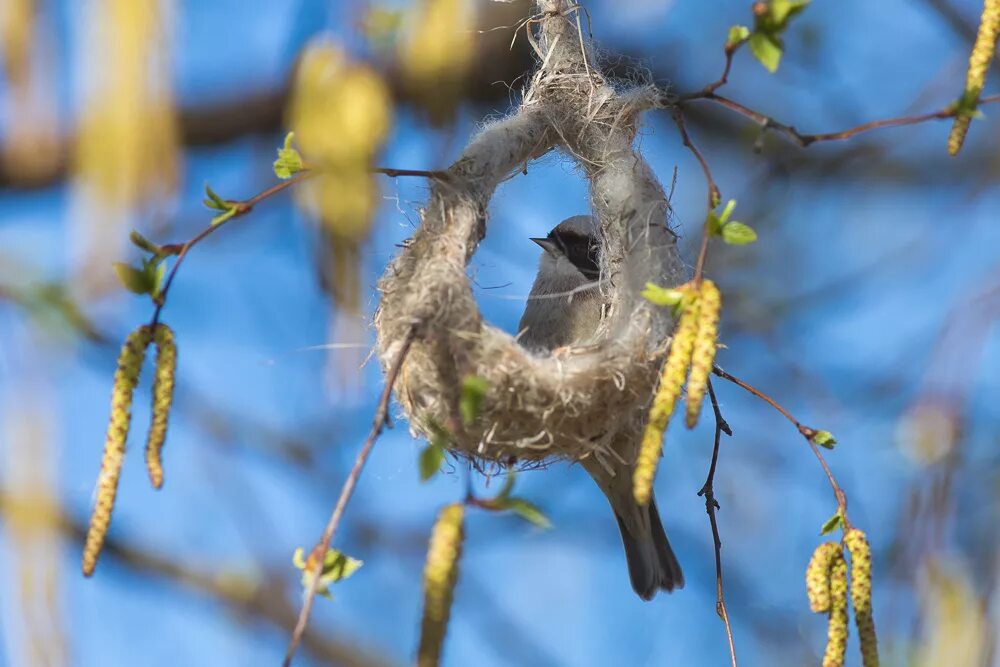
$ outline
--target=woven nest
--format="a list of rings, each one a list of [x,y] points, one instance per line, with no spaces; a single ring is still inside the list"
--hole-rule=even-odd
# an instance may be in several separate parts
[[[606,468],[634,455],[622,443],[635,443],[645,424],[649,404],[672,325],[669,310],[651,306],[638,293],[648,281],[670,286],[683,282],[684,271],[668,221],[669,205],[659,181],[634,146],[638,115],[656,105],[658,96],[650,85],[617,91],[596,68],[590,45],[583,38],[577,9],[563,0],[540,1],[536,47],[541,62],[516,113],[483,129],[448,171],[449,177],[436,182],[422,217],[422,225],[402,253],[390,264],[379,285],[383,296],[375,320],[380,361],[391,369],[409,337],[414,336],[394,389],[416,435],[430,438],[441,427],[449,429],[451,451],[479,462],[542,461],[554,458],[576,461],[592,456]],[[510,335],[483,322],[465,268],[486,231],[486,208],[498,184],[537,157],[558,148],[574,158],[590,182],[591,207],[602,229],[600,294],[606,313],[594,338],[585,346],[550,355],[531,354]],[[470,374],[484,378],[489,389],[478,416],[472,424],[463,424],[457,413],[462,382]]]

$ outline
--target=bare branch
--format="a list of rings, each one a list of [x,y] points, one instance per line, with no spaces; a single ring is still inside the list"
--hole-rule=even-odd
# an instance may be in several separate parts
[[[779,132],[799,147],[805,148],[815,143],[848,139],[862,133],[878,129],[905,126],[923,123],[932,120],[952,119],[960,112],[955,104],[934,112],[872,121],[840,131],[816,134],[804,134],[791,125],[780,122],[767,115],[752,109],[738,102],[712,92],[697,93],[692,96],[673,98],[670,103],[676,105],[685,101],[708,100],[750,119],[759,125],[763,131],[771,130]],[[1000,94],[982,98],[977,104],[982,105],[1000,102]]]
[[[714,477],[716,472],[722,432],[732,437],[732,432],[728,424],[722,415],[711,380],[708,387],[715,418],[715,429],[713,453],[709,470],[705,483],[697,495],[705,497],[706,511],[709,517],[713,536],[716,571],[716,584],[717,600],[716,609],[725,626],[731,659],[732,667],[737,667],[737,661],[732,631],[724,598],[721,553],[722,544],[717,524],[716,511],[721,508],[714,495]]]

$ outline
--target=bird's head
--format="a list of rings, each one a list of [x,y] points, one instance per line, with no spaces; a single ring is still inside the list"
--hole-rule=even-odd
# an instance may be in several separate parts
[[[564,274],[581,276],[588,281],[596,281],[600,276],[600,242],[595,219],[591,216],[582,215],[569,218],[552,229],[546,237],[530,239],[542,247],[545,252],[542,257],[540,270],[560,275]]]

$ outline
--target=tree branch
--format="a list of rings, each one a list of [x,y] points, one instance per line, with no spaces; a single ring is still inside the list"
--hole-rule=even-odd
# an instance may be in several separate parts
[[[778,121],[767,115],[752,109],[738,102],[710,91],[706,93],[701,92],[688,96],[673,97],[671,106],[679,106],[683,109],[683,103],[689,101],[706,100],[722,106],[751,120],[760,125],[762,131],[772,130],[779,132],[799,147],[806,148],[814,143],[847,139],[871,130],[912,125],[934,120],[953,119],[959,112],[957,105],[950,105],[940,110],[923,114],[898,117],[887,119],[872,121],[840,131],[815,134],[803,134],[793,126]],[[978,106],[1000,102],[1000,94],[980,98]]]
[[[151,552],[115,538],[107,538],[102,555],[138,574],[157,577],[175,583],[224,605],[237,617],[245,618],[249,616],[262,619],[281,628],[291,628],[295,620],[295,611],[285,598],[284,585],[277,577],[241,580],[220,572],[205,572],[191,569],[162,554]],[[348,667],[388,667],[391,663],[386,659],[363,651],[342,640],[332,638],[326,632],[306,632],[302,645],[323,662]],[[81,545],[87,532],[86,523],[75,518],[61,508],[45,508],[54,513],[42,519],[52,523],[68,538]],[[34,510],[39,509],[33,499],[21,498],[5,491],[0,491],[0,505],[8,507],[21,503],[31,503]]]
[[[799,432],[806,440],[821,466],[829,482],[842,515],[844,523],[846,529],[850,529],[851,525],[847,513],[847,497],[837,481],[815,441],[815,437],[820,431],[804,425],[772,397],[746,382],[724,371],[719,366],[714,365],[712,373],[733,383],[769,404],[794,425]]]
[[[710,221],[709,213],[718,205],[721,195],[707,161],[692,141],[687,131],[685,121],[680,107],[674,107],[672,111],[672,117],[681,135],[684,146],[690,150],[698,161],[702,169],[708,187],[708,207],[695,268],[693,281],[697,282],[701,279],[706,261],[709,239],[711,235],[709,227]]]
[[[273,186],[247,200],[234,203],[235,212],[231,217],[224,219],[217,224],[211,224],[187,242],[179,245],[167,245],[162,248],[169,254],[175,254],[177,258],[168,275],[160,292],[155,299],[155,307],[151,322],[151,327],[155,328],[165,303],[170,288],[179,269],[190,249],[232,220],[251,212],[255,205],[268,198],[300,182],[310,176],[312,172],[304,171],[287,180]]]
[[[387,373],[385,385],[376,409],[371,430],[356,459],[353,467],[349,474],[319,543],[312,552],[320,556],[308,559],[312,564],[311,579],[283,663],[283,667],[290,667],[297,648],[306,630],[320,579],[324,556],[329,549],[338,526],[366,462],[381,432],[389,423],[388,411],[393,387],[410,348],[417,334],[417,326],[413,325],[403,339],[395,359]]]
[[[717,613],[725,625],[731,659],[732,667],[737,667],[737,661],[732,631],[724,598],[721,553],[722,544],[717,524],[716,511],[721,508],[714,495],[714,477],[716,472],[722,432],[732,437],[732,431],[721,413],[712,383],[709,379],[708,388],[715,418],[715,429],[713,453],[710,466],[706,480],[698,495],[705,498],[706,511],[709,517],[713,537],[716,572],[716,590],[717,596],[716,607]]]

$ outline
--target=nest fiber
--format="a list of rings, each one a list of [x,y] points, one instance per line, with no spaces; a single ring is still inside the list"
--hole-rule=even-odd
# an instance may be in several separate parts
[[[580,8],[564,0],[544,0],[527,28],[538,27],[531,40],[541,62],[516,113],[481,130],[433,189],[417,232],[380,281],[382,300],[375,319],[382,367],[391,368],[409,336],[415,336],[394,386],[414,432],[427,438],[443,427],[449,431],[451,451],[477,460],[503,463],[557,458],[575,461],[592,456],[603,465],[634,456],[623,443],[636,442],[645,424],[649,404],[672,325],[670,310],[651,306],[638,293],[648,281],[671,286],[683,281],[684,269],[677,253],[675,236],[666,225],[670,206],[652,170],[633,146],[639,113],[657,105],[658,94],[648,85],[617,91],[596,67],[592,49],[581,28]],[[591,209],[600,222],[603,236],[600,290],[605,316],[591,342],[553,355],[537,355],[520,346],[514,337],[483,322],[465,268],[486,231],[486,208],[498,184],[537,157],[560,148],[577,162],[590,182]],[[489,390],[476,419],[467,425],[460,420],[458,407],[463,377],[483,377]]]

